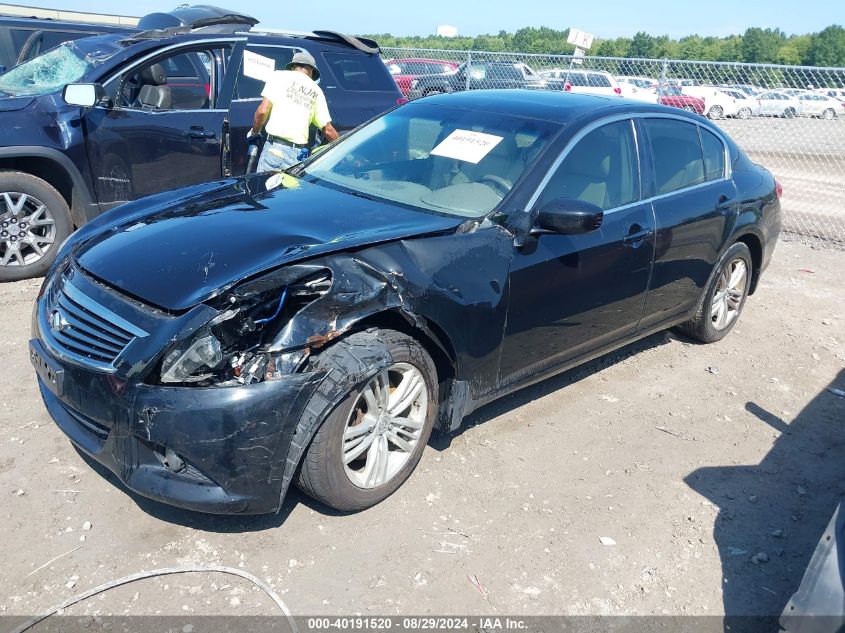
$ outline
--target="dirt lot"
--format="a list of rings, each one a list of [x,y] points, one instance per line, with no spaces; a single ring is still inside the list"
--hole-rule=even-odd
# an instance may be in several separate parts
[[[0,287],[0,356],[4,361],[0,390],[0,552],[0,610],[6,614],[31,614],[108,580],[149,569],[193,562],[239,567],[269,581],[296,614],[720,614],[779,613],[798,583],[815,545],[845,488],[845,400],[826,389],[845,387],[845,253],[781,243],[757,294],[751,299],[736,330],[722,344],[701,347],[667,332],[482,409],[459,436],[434,436],[417,472],[391,499],[368,511],[352,515],[333,514],[294,490],[279,516],[223,519],[179,511],[133,496],[85,462],[49,419],[39,399],[26,350],[31,306],[39,284],[24,282]],[[244,581],[211,573],[139,581],[72,607],[73,614],[274,614],[271,600]]]

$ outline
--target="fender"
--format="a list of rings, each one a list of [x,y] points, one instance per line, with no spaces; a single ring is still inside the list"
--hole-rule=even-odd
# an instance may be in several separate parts
[[[0,147],[0,159],[9,158],[41,158],[54,161],[62,168],[73,184],[73,199],[68,201],[74,225],[78,227],[88,222],[100,213],[98,205],[93,201],[89,187],[74,163],[68,157],[57,150],[41,146],[12,146],[10,147]]]

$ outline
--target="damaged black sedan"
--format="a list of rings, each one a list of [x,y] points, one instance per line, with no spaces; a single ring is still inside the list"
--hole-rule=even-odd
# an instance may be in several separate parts
[[[36,301],[30,350],[44,401],[53,419],[74,443],[142,495],[187,508],[214,513],[260,513],[278,510],[291,481],[332,508],[355,511],[382,501],[403,483],[416,466],[433,427],[453,432],[468,413],[489,401],[664,328],[679,326],[702,342],[718,341],[731,330],[771,257],[780,226],[779,186],[766,170],[754,164],[723,132],[701,117],[656,105],[586,96],[526,91],[475,91],[422,99],[388,113],[286,173],[257,175],[196,186],[126,204],[85,226],[64,245]]]

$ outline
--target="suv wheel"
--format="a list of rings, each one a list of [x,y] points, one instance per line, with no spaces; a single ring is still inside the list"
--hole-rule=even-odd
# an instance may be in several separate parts
[[[23,172],[1,171],[0,176],[0,282],[19,280],[43,275],[49,269],[61,244],[73,231],[68,205],[58,191],[42,179]]]

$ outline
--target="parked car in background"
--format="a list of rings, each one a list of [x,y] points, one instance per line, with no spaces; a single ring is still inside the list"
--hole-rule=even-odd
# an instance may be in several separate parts
[[[480,89],[526,88],[531,89],[544,89],[548,87],[548,82],[525,63],[514,61],[479,60],[461,64],[453,74],[422,75],[411,81],[409,98],[417,98],[430,95]]]
[[[736,89],[724,89],[720,90],[732,98],[733,98],[737,106],[736,118],[743,119],[747,119],[753,116],[759,115],[761,107],[757,99],[749,96],[740,90]]]
[[[760,108],[760,115],[765,116],[775,116],[787,118],[792,118],[796,116],[800,109],[800,102],[794,97],[778,91],[768,91],[756,95]]]
[[[713,343],[729,335],[772,256],[781,223],[780,188],[771,173],[756,164],[712,122],[677,110],[613,98],[546,91],[468,91],[422,99],[392,110],[282,174],[232,178],[125,204],[83,228],[64,245],[35,305],[30,354],[46,409],[71,442],[141,495],[194,510],[232,514],[278,512],[291,482],[327,506],[349,512],[373,506],[395,492],[416,468],[433,428],[455,432],[469,413],[486,403],[668,327],[679,326],[698,342]]]
[[[736,115],[739,109],[734,98],[728,95],[715,86],[687,86],[680,89],[685,94],[699,98],[704,101],[704,116],[713,119],[721,119],[727,117],[732,117]]]
[[[102,212],[124,202],[179,187],[202,183],[246,171],[247,138],[264,83],[255,77],[257,69],[244,62],[245,51],[261,56],[272,66],[283,68],[297,50],[308,50],[316,59],[335,128],[345,132],[397,104],[403,96],[380,59],[377,44],[326,31],[294,36],[247,31],[256,20],[210,7],[187,7],[173,12],[214,30],[207,31],[181,26],[165,31],[94,36],[65,43],[0,75],[0,127],[3,131],[0,153],[0,282],[44,274],[55,256],[59,246],[70,233]]]
[[[679,87],[672,85],[664,85],[658,89],[658,103],[697,113],[703,115],[705,110],[705,104],[703,99],[684,94]]]
[[[826,96],[836,99],[840,101],[845,102],[845,88],[833,89],[826,88],[816,90],[817,93]]]
[[[407,96],[411,89],[411,84],[413,80],[422,75],[443,74],[454,73],[460,64],[454,61],[420,58],[409,58],[407,59],[389,59],[384,62],[393,78],[403,95]]]
[[[766,90],[760,87],[747,84],[728,84],[722,86],[726,88],[738,90],[744,93],[748,96],[755,96],[760,93]]]
[[[641,89],[656,91],[659,81],[650,77],[638,76],[616,76],[615,78],[620,85],[626,83]]]
[[[799,104],[798,115],[803,116],[822,118],[826,120],[832,120],[836,118],[841,114],[845,114],[845,102],[824,95],[807,93],[802,94],[797,97]]]
[[[779,88],[777,91],[792,97],[796,97],[800,95],[806,94],[811,91],[806,89],[796,88]]]
[[[607,72],[594,70],[568,69],[553,68],[540,71],[540,76],[549,81],[549,88],[580,94],[593,94],[609,96],[621,96],[622,92],[615,78]]]
[[[18,63],[28,60],[59,45],[64,42],[95,35],[111,33],[129,33],[136,30],[128,27],[34,18],[0,17],[0,73],[4,72]]]

